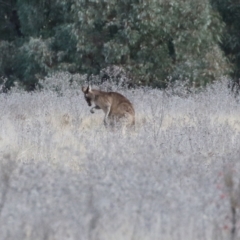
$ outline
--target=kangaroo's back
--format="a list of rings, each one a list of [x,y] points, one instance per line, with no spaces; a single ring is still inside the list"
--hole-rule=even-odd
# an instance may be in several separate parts
[[[135,123],[135,113],[134,108],[131,102],[125,97],[121,94],[116,92],[108,92],[109,96],[111,96],[112,100],[112,104],[109,116],[112,116],[120,118],[125,118],[127,121],[129,126],[130,125],[134,125]]]

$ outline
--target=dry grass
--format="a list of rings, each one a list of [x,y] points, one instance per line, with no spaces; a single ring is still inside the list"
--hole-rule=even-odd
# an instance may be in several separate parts
[[[0,178],[0,239],[139,239],[192,239],[239,239],[239,201],[237,193],[240,170],[239,152],[240,138],[240,110],[238,102],[228,91],[223,81],[200,93],[191,95],[186,98],[170,95],[158,90],[149,89],[119,90],[133,102],[136,112],[136,132],[109,132],[103,126],[103,113],[99,111],[92,115],[83,97],[76,88],[62,89],[60,95],[49,89],[34,93],[14,92],[8,95],[0,94],[0,149],[1,159]],[[232,220],[233,196],[234,194],[235,221]],[[230,187],[227,178],[234,182],[234,188]],[[232,233],[234,224],[234,237]]]

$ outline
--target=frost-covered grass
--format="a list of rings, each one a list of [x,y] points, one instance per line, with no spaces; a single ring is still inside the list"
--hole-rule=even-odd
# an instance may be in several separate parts
[[[235,237],[239,238],[240,223],[238,213],[240,205],[239,192],[240,160],[240,106],[236,99],[230,94],[224,82],[209,87],[203,92],[183,98],[158,90],[149,89],[119,90],[133,102],[136,112],[136,132],[108,131],[103,127],[103,115],[101,111],[91,114],[80,90],[76,87],[63,90],[58,94],[49,89],[33,93],[17,92],[0,95],[0,157],[0,239],[65,239],[142,240],[171,240],[230,239],[234,237],[231,231],[235,225]],[[236,223],[234,222],[231,208],[236,210]]]

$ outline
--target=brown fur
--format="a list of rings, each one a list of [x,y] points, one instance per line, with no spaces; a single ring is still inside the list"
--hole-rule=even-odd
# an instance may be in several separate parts
[[[95,106],[91,108],[90,112],[94,114],[94,109],[101,109],[104,111],[105,115],[104,122],[105,126],[109,125],[113,127],[117,124],[121,124],[128,126],[133,126],[135,123],[135,112],[133,106],[129,100],[125,97],[119,93],[115,92],[106,92],[98,90],[93,89],[89,86],[86,88],[82,88],[85,98],[89,106],[90,106],[95,103]]]

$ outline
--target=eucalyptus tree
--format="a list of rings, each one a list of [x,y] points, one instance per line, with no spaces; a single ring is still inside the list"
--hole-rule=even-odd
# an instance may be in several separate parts
[[[229,60],[232,65],[232,70],[233,70],[231,74],[233,81],[233,87],[235,86],[237,87],[237,91],[239,91],[240,85],[240,33],[239,35],[240,29],[240,4],[238,1],[232,0],[211,0],[212,5],[220,14],[225,24],[224,32],[224,36],[222,41],[221,46]]]
[[[106,67],[116,65],[124,70],[133,82],[140,85],[150,85],[156,87],[165,87],[169,79],[176,80],[189,79],[191,83],[200,86],[212,81],[222,75],[228,73],[229,67],[222,51],[219,47],[224,27],[216,8],[214,10],[208,0],[197,1],[187,0],[38,0],[34,1],[24,0],[1,0],[0,7],[0,75],[9,79],[9,84],[17,80],[29,89],[33,89],[39,79],[54,71],[62,70],[74,73],[78,72],[97,75]]]
[[[221,40],[223,25],[220,20],[218,14],[211,7],[208,0],[197,1],[187,0],[116,0],[73,0],[72,8],[75,26],[74,31],[77,41],[77,48],[79,55],[79,62],[83,71],[90,73],[97,73],[103,68],[112,64],[121,66],[129,71],[129,75],[136,83],[143,84],[150,84],[154,86],[163,87],[167,78],[180,79],[186,78],[198,85],[205,84],[217,78],[228,71],[228,65],[218,44]]]

